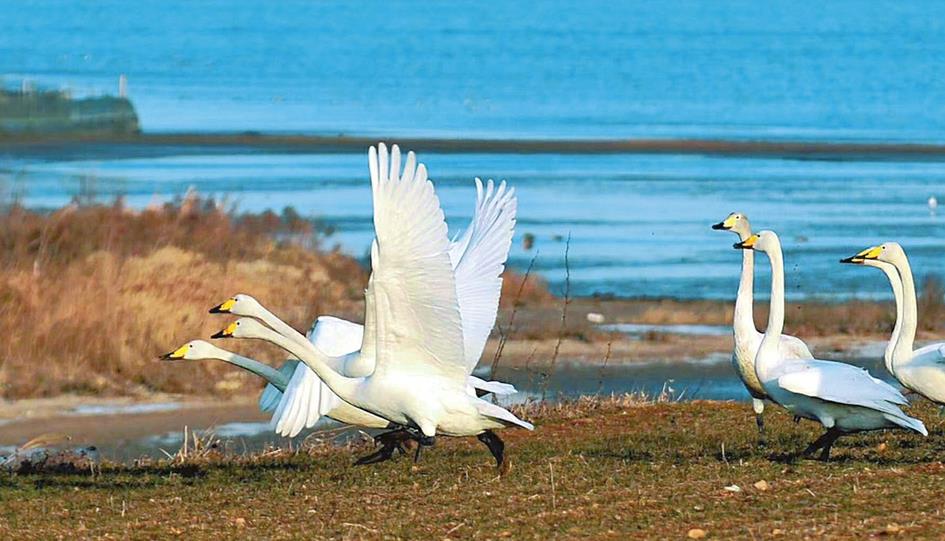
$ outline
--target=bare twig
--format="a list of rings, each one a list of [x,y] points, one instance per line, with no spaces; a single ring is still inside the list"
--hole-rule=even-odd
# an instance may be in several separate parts
[[[521,296],[527,283],[534,265],[540,252],[536,251],[527,268],[514,300],[509,322],[507,326],[507,331],[500,326],[498,328],[500,339],[492,363],[490,373],[490,379],[495,379],[495,374],[506,343],[508,339],[515,331],[515,319]]]
[[[558,357],[561,344],[566,331],[568,307],[571,301],[570,294],[570,278],[569,251],[571,239],[571,235],[569,231],[564,254],[565,271],[566,269],[564,302],[562,310],[561,322],[553,354],[548,372],[545,376],[542,386],[542,393],[541,400],[545,402],[548,385],[555,372]]]
[[[599,371],[599,383],[598,388],[596,394],[600,394],[602,390],[604,383],[605,372],[612,353],[613,334],[611,334],[607,344],[607,348],[606,353]]]

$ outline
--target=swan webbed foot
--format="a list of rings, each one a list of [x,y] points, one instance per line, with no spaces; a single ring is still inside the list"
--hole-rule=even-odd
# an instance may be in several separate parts
[[[793,418],[794,423],[797,424],[801,421],[801,417],[796,415]]]
[[[392,459],[394,451],[400,447],[401,451],[405,452],[399,444],[390,444],[382,446],[380,450],[360,458],[353,464],[358,465],[366,465],[380,463]]]
[[[498,469],[507,471],[507,462],[504,451],[505,445],[496,433],[490,430],[487,430],[477,436],[477,439],[486,445],[495,459]]]

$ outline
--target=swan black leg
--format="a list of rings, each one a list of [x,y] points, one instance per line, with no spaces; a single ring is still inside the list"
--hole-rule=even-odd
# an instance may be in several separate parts
[[[492,430],[487,430],[477,436],[477,439],[486,445],[495,459],[497,464],[497,467],[501,469],[505,462],[504,448],[505,448],[504,442]]]
[[[404,441],[409,441],[412,437],[409,431],[402,429],[397,429],[377,435],[374,439],[376,445],[381,445],[381,448],[375,452],[360,458],[355,463],[355,465],[364,465],[377,463],[392,459],[395,451],[400,451],[402,455],[407,453],[403,445]]]
[[[429,437],[425,436],[421,436],[417,438],[418,444],[417,448],[415,452],[414,461],[416,463],[418,462],[421,454],[422,447],[427,446],[433,446],[435,443],[435,436],[431,436]]]
[[[829,460],[829,456],[830,452],[832,446],[835,442],[843,433],[835,429],[829,429],[826,435],[829,436],[825,441],[822,447],[822,452],[818,460],[825,462]]]
[[[767,441],[765,426],[763,416],[761,413],[756,413],[756,423],[758,430],[758,443],[760,447],[766,447]]]
[[[802,452],[802,456],[809,457],[813,455],[817,450],[822,449],[822,453],[819,459],[826,461],[829,457],[829,451],[834,442],[842,435],[842,432],[834,427],[828,430],[813,442]]]

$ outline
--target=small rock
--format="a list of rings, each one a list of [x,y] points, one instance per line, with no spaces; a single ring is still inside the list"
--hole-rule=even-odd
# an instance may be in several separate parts
[[[725,485],[724,490],[735,493],[738,493],[742,491],[741,487],[735,484],[731,484],[733,485],[726,486]]]
[[[246,519],[241,517],[239,517],[233,520],[236,526],[241,528],[246,526]]]
[[[688,531],[687,537],[691,539],[701,539],[706,537],[707,533],[705,530],[698,528],[693,528]]]
[[[785,534],[784,530],[777,528],[775,529],[773,529],[771,533],[773,537],[774,536],[781,536]]]
[[[886,442],[882,442],[877,446],[877,450],[879,453],[883,453],[887,450],[888,446]]]
[[[764,480],[760,480],[757,482],[753,484],[755,485],[753,485],[757,490],[761,491],[765,491],[769,489],[770,488],[768,483]]]
[[[594,312],[590,312],[586,314],[586,318],[588,322],[596,324],[603,324],[606,320],[605,316],[602,314]]]

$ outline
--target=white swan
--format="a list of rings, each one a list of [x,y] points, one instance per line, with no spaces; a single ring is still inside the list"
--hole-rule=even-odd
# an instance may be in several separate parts
[[[890,344],[887,348],[886,363],[887,370],[905,387],[938,404],[945,404],[945,343],[937,343],[913,350],[918,317],[916,294],[913,275],[906,253],[898,243],[889,242],[861,251],[856,255],[841,261],[872,266],[891,267],[893,272],[886,272],[894,292],[897,308],[897,322]]]
[[[281,370],[277,370],[266,364],[228,351],[201,340],[192,340],[172,352],[159,356],[163,360],[204,360],[217,359],[235,365],[261,377],[281,393],[288,385],[291,372],[287,374]],[[261,411],[267,411],[267,405],[275,405],[261,397],[259,404]]]
[[[810,455],[822,448],[820,460],[828,460],[831,447],[838,437],[846,433],[887,428],[904,428],[928,435],[922,422],[903,413],[899,407],[908,403],[900,392],[884,382],[870,376],[866,370],[839,362],[819,360],[795,360],[783,358],[778,347],[784,321],[784,285],[783,258],[779,239],[773,231],[764,231],[736,244],[735,248],[759,250],[767,253],[772,267],[771,288],[771,301],[768,326],[755,360],[757,374],[768,396],[795,415],[820,422],[828,430],[804,451],[803,455]]]
[[[476,178],[477,200],[472,221],[461,236],[450,244],[450,260],[454,273],[463,327],[464,353],[471,370],[476,366],[496,320],[502,281],[501,277],[508,254],[514,229],[517,201],[512,190],[503,182],[496,187],[490,179],[485,188],[480,180]],[[343,375],[354,377],[365,376],[373,372],[375,363],[372,355],[359,352],[362,340],[363,326],[335,318],[322,317],[318,319],[319,326],[331,322],[332,343],[339,345],[335,351],[321,351],[332,357],[339,357],[331,367]],[[212,309],[210,313],[228,313],[257,318],[311,353],[317,353],[308,340],[249,295],[238,294]],[[302,373],[293,379],[283,401],[302,401],[313,405],[334,403],[326,399],[306,395],[332,392],[303,364],[296,369]],[[322,415],[334,416],[324,409],[300,409],[288,404],[284,408],[276,410],[284,416],[274,419],[276,431],[285,436],[294,436],[304,428],[313,426]],[[498,382],[488,382],[471,375],[467,377],[470,385],[484,393],[508,395],[517,392],[513,386]],[[392,148],[390,175],[396,177],[399,172],[400,152],[396,145]],[[387,148],[382,146],[377,161],[371,161],[371,168],[387,167]],[[415,154],[409,152],[404,173],[414,170]],[[369,288],[366,303],[372,302]],[[369,316],[374,309],[368,308],[366,312]]]
[[[397,424],[414,430],[421,445],[432,445],[437,434],[452,436],[476,436],[488,446],[500,467],[505,465],[503,443],[492,430],[512,426],[533,429],[532,425],[515,417],[513,413],[467,393],[467,381],[474,365],[468,361],[458,298],[462,295],[455,281],[445,220],[437,196],[422,164],[414,170],[412,152],[400,178],[399,152],[395,150],[388,170],[387,154],[382,144],[380,154],[372,147],[369,152],[374,206],[375,241],[372,247],[372,272],[367,292],[364,336],[360,350],[360,357],[374,359],[375,369],[367,376],[351,377],[341,375],[330,366],[338,361],[315,349],[301,359],[343,400]]]
[[[732,362],[736,372],[750,394],[759,434],[759,440],[762,445],[766,442],[763,417],[764,400],[769,398],[756,375],[755,364],[755,357],[764,335],[757,330],[753,317],[753,294],[754,254],[752,250],[743,250],[741,274],[734,311],[733,323],[734,345]],[[730,231],[738,235],[740,241],[744,241],[752,235],[750,223],[746,215],[738,212],[732,212],[722,222],[712,225],[712,229]],[[803,341],[791,335],[782,335],[779,344],[779,353],[786,359],[812,359],[813,355]]]

